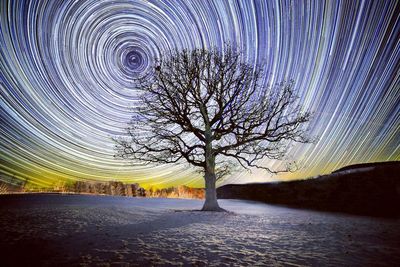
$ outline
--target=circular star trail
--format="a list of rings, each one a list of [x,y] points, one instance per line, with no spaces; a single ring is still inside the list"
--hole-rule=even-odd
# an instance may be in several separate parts
[[[45,0],[37,1],[5,0],[0,2],[0,65],[1,69],[0,128],[0,181],[25,180],[36,186],[52,186],[61,181],[82,180],[109,180],[134,181],[146,185],[163,186],[181,184],[200,187],[203,183],[199,174],[186,166],[170,166],[134,167],[126,162],[115,160],[112,137],[123,134],[134,107],[140,104],[132,78],[148,74],[155,61],[163,52],[173,49],[222,47],[227,41],[242,50],[245,61],[264,65],[266,69],[265,85],[291,79],[295,80],[295,89],[305,110],[313,112],[314,116],[309,126],[310,135],[318,137],[316,144],[294,145],[288,153],[289,159],[298,161],[303,169],[297,173],[273,178],[259,171],[236,173],[226,178],[225,182],[243,182],[301,178],[328,172],[345,165],[355,163],[394,160],[400,160],[400,7],[399,1],[206,1],[151,1]],[[282,163],[265,160],[264,164],[277,169]]]

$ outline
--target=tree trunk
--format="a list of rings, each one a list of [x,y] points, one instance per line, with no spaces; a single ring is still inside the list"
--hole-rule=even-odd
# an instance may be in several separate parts
[[[205,197],[206,197],[205,202],[203,206],[202,211],[224,211],[223,209],[219,207],[217,200],[216,185],[215,164],[215,156],[206,153],[206,165],[204,178],[205,180],[205,188],[206,192]]]
[[[203,206],[202,211],[223,211],[223,209],[219,207],[219,205],[217,201],[216,184],[216,178],[215,173],[208,173],[206,170],[205,177],[205,188],[206,192],[205,197],[206,197],[205,202]]]
[[[216,160],[212,146],[212,137],[211,130],[208,124],[206,125],[205,136],[206,140],[205,145],[205,167],[204,169],[205,173],[204,177],[205,181],[205,188],[206,192],[205,197],[206,197],[205,202],[203,206],[202,211],[224,211],[224,209],[220,208],[217,201],[216,185],[215,162]]]

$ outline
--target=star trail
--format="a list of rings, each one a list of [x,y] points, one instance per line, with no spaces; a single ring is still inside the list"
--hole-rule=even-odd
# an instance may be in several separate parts
[[[135,106],[139,105],[133,77],[147,74],[155,61],[163,52],[172,49],[222,47],[227,41],[241,50],[246,61],[264,65],[266,70],[265,85],[291,79],[295,80],[295,89],[305,110],[313,112],[314,116],[309,126],[309,133],[319,139],[315,143],[294,145],[289,151],[288,160],[296,160],[302,168],[299,172],[274,177],[261,171],[232,173],[223,183],[238,183],[303,178],[332,171],[343,166],[356,163],[400,160],[400,1],[246,1],[182,1],[84,0],[80,1],[56,0],[27,1],[17,0],[2,0],[0,4],[0,180],[20,179],[37,186],[51,186],[60,181],[83,180],[115,180],[160,186],[183,184],[191,186],[203,186],[202,175],[185,166],[133,166],[127,162],[115,159],[112,138],[123,134]],[[283,162],[265,160],[263,164],[278,169]]]

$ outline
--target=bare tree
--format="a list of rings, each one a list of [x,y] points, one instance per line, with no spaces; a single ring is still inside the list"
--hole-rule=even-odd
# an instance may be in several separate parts
[[[292,141],[299,142],[307,142],[303,126],[310,119],[310,114],[302,111],[293,92],[293,81],[273,86],[265,86],[263,68],[249,64],[242,60],[242,54],[234,50],[229,44],[221,51],[215,48],[210,50],[201,49],[173,51],[157,62],[152,77],[138,80],[138,87],[141,91],[141,106],[137,108],[127,130],[128,138],[116,140],[117,156],[148,164],[163,164],[188,162],[204,173],[206,193],[206,199],[202,210],[211,211],[223,210],[218,205],[216,191],[216,181],[228,173],[234,165],[250,168],[261,168],[273,173],[290,170],[273,170],[259,164],[261,158],[282,159],[287,151],[287,144]]]

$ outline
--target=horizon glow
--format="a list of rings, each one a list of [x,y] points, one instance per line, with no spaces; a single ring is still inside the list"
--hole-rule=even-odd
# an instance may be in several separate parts
[[[162,52],[170,49],[223,47],[226,41],[241,49],[247,62],[264,65],[268,75],[264,78],[265,85],[294,79],[296,91],[305,110],[313,112],[315,116],[309,125],[310,134],[320,139],[314,144],[295,144],[288,152],[288,159],[297,161],[302,168],[299,172],[273,176],[259,170],[238,172],[226,177],[223,183],[244,183],[304,178],[327,173],[344,166],[357,163],[400,160],[400,2],[394,1],[173,1],[106,1],[90,0],[80,1],[48,0],[36,1],[0,1],[0,181],[9,181],[12,177],[27,181],[34,186],[49,187],[62,181],[87,180],[137,182],[144,186],[164,187],[182,184],[198,188],[204,184],[201,175],[187,165],[173,166],[168,165],[135,167],[125,161],[114,159],[112,137],[123,135],[126,124],[132,116],[131,108],[138,105],[138,93],[131,78],[146,73]],[[277,170],[285,162],[266,160],[262,163]]]

